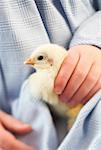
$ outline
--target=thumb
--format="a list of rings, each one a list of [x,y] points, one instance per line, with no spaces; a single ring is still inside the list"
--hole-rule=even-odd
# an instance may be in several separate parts
[[[19,121],[11,116],[7,114],[4,112],[0,111],[0,121],[5,128],[10,131],[14,133],[22,134],[27,133],[32,131],[32,127],[30,125],[23,123],[20,121]]]

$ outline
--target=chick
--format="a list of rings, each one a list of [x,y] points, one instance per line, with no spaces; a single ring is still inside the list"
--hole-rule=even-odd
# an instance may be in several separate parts
[[[64,59],[68,54],[68,52],[62,47],[55,44],[44,44],[46,45],[42,45],[35,50],[32,54],[32,55],[23,63],[31,65],[32,67],[36,69],[36,73],[33,74],[29,76],[28,80],[29,82],[30,91],[33,96],[37,96],[41,98],[40,99],[51,105],[55,112],[60,116],[68,118],[68,128],[71,128],[72,125],[75,120],[76,117],[82,107],[81,103],[77,106],[73,108],[71,108],[66,104],[61,101],[60,101],[58,96],[54,91],[54,81],[56,77],[62,63]],[[35,88],[33,85],[37,86],[36,87],[36,91],[35,92]]]

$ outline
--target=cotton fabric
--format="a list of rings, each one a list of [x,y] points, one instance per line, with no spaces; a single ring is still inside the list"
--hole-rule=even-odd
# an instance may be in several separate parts
[[[33,73],[33,69],[23,64],[24,60],[35,50],[35,48],[42,44],[49,43],[55,43],[65,47],[67,49],[70,47],[80,44],[89,44],[97,46],[101,48],[101,0],[37,0],[1,0],[0,3],[0,109],[11,114],[15,117],[23,121],[31,123],[31,124],[36,131],[29,135],[22,137],[17,137],[26,142],[36,146],[40,150],[72,150],[76,149],[85,150],[95,150],[99,149],[100,145],[100,122],[101,124],[100,115],[100,92],[92,98],[82,110],[77,119],[77,120],[69,134],[67,134],[60,144],[56,128],[52,120],[52,116],[47,106],[39,100],[33,100],[37,98],[32,98],[29,92],[24,89],[24,82],[31,73]],[[59,128],[62,129],[62,124]],[[80,122],[78,129],[78,122]]]

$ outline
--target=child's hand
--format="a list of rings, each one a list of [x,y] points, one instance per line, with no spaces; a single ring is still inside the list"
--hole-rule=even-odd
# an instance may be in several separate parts
[[[55,86],[54,89],[56,93],[60,95],[60,99],[66,102],[72,106],[75,106],[80,103],[86,103],[101,87],[101,53],[100,49],[93,46],[87,45],[80,45],[72,48],[68,51],[68,55],[65,59],[56,78],[55,82]]]
[[[14,137],[13,133],[22,134],[28,133],[28,132],[32,131],[32,129],[30,125],[28,125],[24,124],[19,121],[18,121],[9,115],[5,113],[0,111],[0,150],[2,149],[3,150],[34,150],[34,149],[18,140]]]

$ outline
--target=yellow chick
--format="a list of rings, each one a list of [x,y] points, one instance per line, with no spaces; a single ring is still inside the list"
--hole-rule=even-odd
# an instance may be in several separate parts
[[[68,118],[68,128],[71,128],[72,125],[75,120],[76,117],[83,105],[79,104],[79,105],[73,108],[71,108],[66,104],[59,100],[59,98],[57,94],[53,91],[54,87],[54,81],[56,77],[62,63],[64,59],[68,54],[68,53],[65,48],[55,44],[44,44],[46,45],[42,45],[35,50],[31,55],[24,63],[27,64],[31,65],[32,67],[36,69],[36,73],[33,74],[29,76],[28,80],[29,82],[30,91],[32,95],[40,96],[40,99],[51,105],[55,112],[60,116]],[[34,87],[33,89],[33,85],[35,85]],[[35,88],[36,86],[36,90]]]

